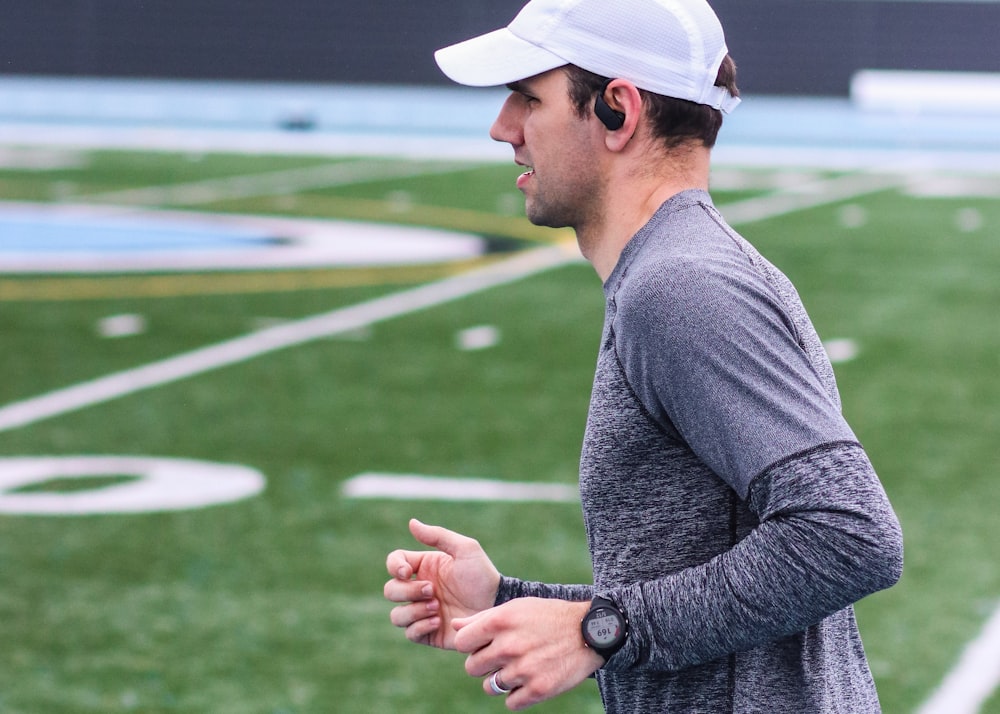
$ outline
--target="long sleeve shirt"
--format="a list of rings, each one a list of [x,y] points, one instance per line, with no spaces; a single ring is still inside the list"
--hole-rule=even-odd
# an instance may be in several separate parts
[[[580,492],[594,572],[594,585],[548,585],[503,577],[498,602],[525,596],[583,600],[598,594],[618,602],[630,620],[627,644],[596,674],[607,712],[735,713],[772,712],[864,714],[881,711],[854,617],[852,603],[897,581],[902,569],[902,537],[898,522],[868,458],[842,414],[832,366],[791,282],[724,222],[704,191],[688,191],[671,198],[627,245],[605,286],[606,312],[581,460]]]

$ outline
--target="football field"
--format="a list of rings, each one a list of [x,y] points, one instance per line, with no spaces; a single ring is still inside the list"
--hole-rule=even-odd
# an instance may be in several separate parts
[[[344,229],[340,221],[424,229],[459,240],[480,237],[478,251],[427,261],[236,265],[102,272],[100,245],[88,243],[89,261],[14,272],[0,234],[0,708],[2,714],[150,713],[275,714],[505,711],[464,673],[462,656],[416,647],[391,625],[382,592],[385,553],[412,544],[405,523],[412,516],[478,537],[502,572],[540,581],[588,582],[589,566],[579,506],[572,496],[603,311],[600,281],[574,251],[571,234],[532,227],[524,218],[514,165],[488,162],[21,148],[0,155],[0,211],[160,223],[180,218],[248,230],[230,239],[291,251],[297,244],[274,231]],[[987,626],[1000,604],[998,472],[1000,468],[1000,173],[884,172],[724,166],[713,174],[714,200],[733,225],[794,281],[833,359],[848,419],[868,451],[903,524],[907,555],[902,582],[856,606],[861,629],[886,713],[1000,714],[1000,644]],[[535,711],[578,714],[602,711],[591,682]]]

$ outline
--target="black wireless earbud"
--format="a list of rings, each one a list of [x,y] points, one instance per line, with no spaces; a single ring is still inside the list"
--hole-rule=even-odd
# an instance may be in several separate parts
[[[610,130],[615,131],[621,129],[624,124],[625,118],[625,114],[614,110],[608,105],[605,99],[605,94],[609,85],[614,79],[609,79],[603,85],[597,96],[594,109],[595,113],[602,123]]]

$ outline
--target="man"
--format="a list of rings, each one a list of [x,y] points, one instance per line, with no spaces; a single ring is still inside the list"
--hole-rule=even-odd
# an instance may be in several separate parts
[[[490,132],[494,139],[512,144],[515,162],[529,169],[518,180],[529,218],[538,225],[574,227],[582,251],[604,283],[606,314],[581,458],[580,491],[594,573],[594,585],[550,585],[501,576],[475,539],[411,520],[411,533],[432,551],[395,551],[388,556],[385,596],[397,604],[390,618],[412,641],[467,653],[466,671],[516,711],[567,691],[595,672],[607,712],[878,713],[878,699],[854,619],[852,602],[896,582],[902,570],[900,526],[867,457],[843,417],[831,366],[791,283],[723,220],[707,194],[710,152],[723,117],[739,103],[734,70],[717,17],[703,0],[531,0],[507,28],[440,50],[436,60],[449,77],[469,85],[507,85],[512,91]]]

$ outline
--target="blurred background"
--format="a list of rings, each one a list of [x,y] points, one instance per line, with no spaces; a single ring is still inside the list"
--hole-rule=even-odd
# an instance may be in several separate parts
[[[520,0],[468,1],[427,0],[418,4],[377,0],[352,5],[320,0],[219,0],[209,4],[187,0],[55,0],[46,4],[8,1],[1,4],[5,20],[0,31],[4,73],[22,75],[91,76],[355,83],[444,84],[431,56],[435,48],[505,25],[521,8]],[[996,2],[899,0],[890,3],[855,0],[767,0],[751,3],[720,0],[712,4],[726,29],[732,54],[739,60],[743,88],[750,94],[847,95],[852,74],[863,68],[996,72],[998,60],[992,46],[999,13]]]

